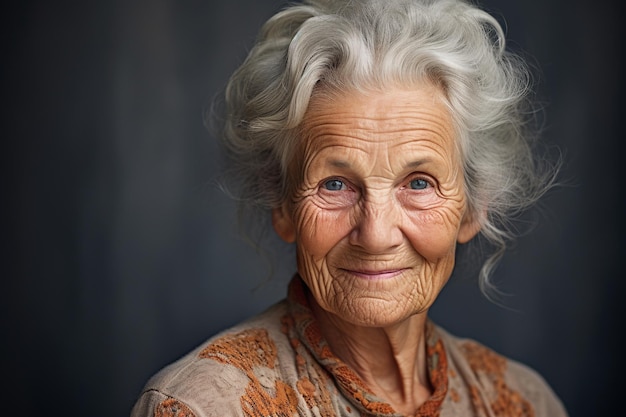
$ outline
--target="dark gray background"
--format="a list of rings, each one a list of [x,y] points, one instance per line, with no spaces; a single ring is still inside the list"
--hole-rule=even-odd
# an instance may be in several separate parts
[[[262,22],[281,7],[282,1],[230,0],[221,2],[193,0],[90,1],[86,2],[19,1],[3,11],[2,38],[3,201],[2,342],[3,408],[21,410],[21,415],[125,416],[149,376],[217,331],[255,313],[282,297],[291,265],[280,269],[273,282],[253,291],[269,272],[264,259],[235,235],[233,204],[210,184],[218,162],[214,142],[203,125],[202,112],[244,56]],[[509,293],[506,310],[481,298],[472,278],[455,276],[433,308],[433,318],[454,333],[475,338],[538,369],[563,399],[572,416],[602,415],[622,397],[616,377],[623,367],[615,339],[622,331],[623,261],[623,123],[624,69],[618,2],[549,0],[491,1],[483,3],[501,19],[504,15],[511,46],[526,51],[541,70],[538,80],[539,98],[545,102],[545,141],[563,149],[566,160],[562,175],[570,184],[548,195],[534,232],[520,239],[496,273],[496,280]]]

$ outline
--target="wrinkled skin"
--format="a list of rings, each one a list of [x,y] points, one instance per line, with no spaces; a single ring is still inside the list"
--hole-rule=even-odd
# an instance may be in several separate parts
[[[452,273],[456,243],[468,241],[478,231],[467,215],[460,159],[454,144],[455,136],[450,116],[435,87],[425,86],[416,91],[396,90],[380,95],[352,94],[331,103],[313,99],[304,121],[303,180],[292,197],[274,217],[277,230],[286,241],[296,241],[299,272],[322,308],[354,324],[368,326],[384,326],[400,322],[413,314],[426,312]]]
[[[450,115],[437,88],[427,83],[417,87],[367,94],[355,92],[330,99],[322,95],[314,95],[302,125],[302,145],[294,169],[299,170],[293,177],[302,179],[295,186],[291,198],[273,212],[273,222],[276,232],[286,241],[296,243],[298,271],[311,292],[313,306],[323,331],[336,353],[355,368],[367,382],[398,409],[412,413],[429,394],[423,347],[423,325],[428,310],[447,281],[453,269],[456,245],[470,240],[479,230],[478,222],[467,211],[461,160],[455,145],[455,133]],[[374,363],[387,364],[379,369],[372,365],[371,353],[377,354]]]

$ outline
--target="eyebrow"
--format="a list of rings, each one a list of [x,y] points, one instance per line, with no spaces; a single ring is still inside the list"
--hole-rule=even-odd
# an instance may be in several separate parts
[[[405,169],[411,169],[416,168],[427,163],[431,162],[431,158],[424,158],[408,162],[405,166]],[[351,168],[351,164],[348,161],[336,159],[330,159],[328,162],[329,165],[338,168]]]
[[[327,162],[329,162],[329,166],[330,165],[337,168],[350,168],[351,166],[352,165],[348,162],[344,160],[335,159],[331,159]]]
[[[420,159],[409,162],[405,165],[405,168],[416,168],[420,166],[421,165],[431,162],[431,159],[429,158],[422,158],[424,159]]]

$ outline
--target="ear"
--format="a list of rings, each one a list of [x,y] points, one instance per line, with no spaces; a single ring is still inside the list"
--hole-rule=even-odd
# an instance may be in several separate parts
[[[463,217],[457,237],[457,243],[462,244],[469,242],[480,230],[482,226],[482,220],[486,213],[482,212],[479,214],[474,213],[470,211],[466,211]]]
[[[272,222],[274,229],[278,235],[281,239],[288,243],[293,243],[296,237],[295,228],[290,214],[287,208],[285,203],[279,207],[272,209]]]

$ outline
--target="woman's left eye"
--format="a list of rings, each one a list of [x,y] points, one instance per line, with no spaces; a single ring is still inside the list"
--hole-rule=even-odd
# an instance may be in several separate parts
[[[429,185],[428,181],[425,180],[420,178],[418,178],[410,181],[409,186],[411,189],[417,190],[421,190],[426,189]]]

